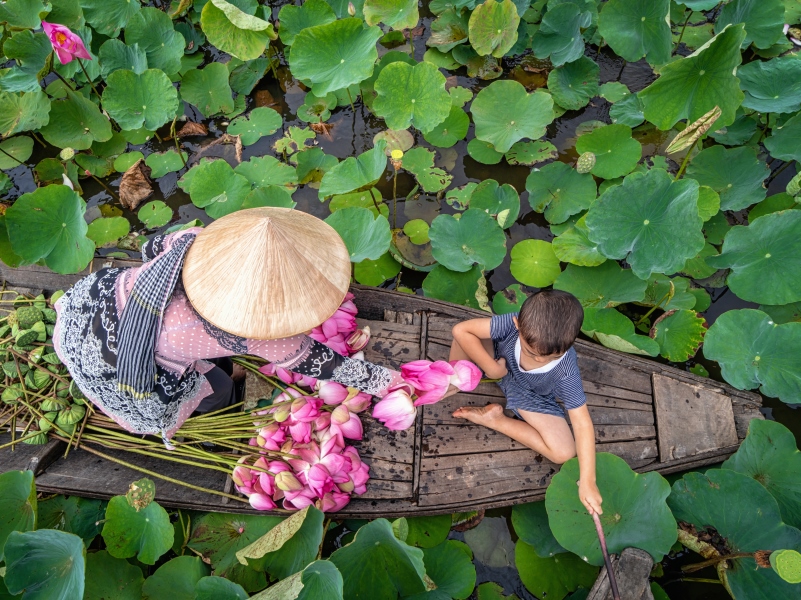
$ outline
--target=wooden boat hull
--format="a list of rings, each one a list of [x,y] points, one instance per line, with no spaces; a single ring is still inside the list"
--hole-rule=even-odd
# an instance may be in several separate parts
[[[364,439],[357,447],[371,469],[367,492],[353,501],[336,516],[369,518],[449,513],[510,505],[542,499],[552,476],[559,467],[509,438],[450,415],[457,407],[505,401],[496,384],[480,384],[474,392],[457,394],[434,405],[421,406],[414,426],[403,432],[391,432],[363,413]],[[595,427],[598,451],[615,453],[640,472],[657,470],[664,474],[721,462],[735,451],[745,436],[751,419],[762,418],[760,396],[650,360],[618,352],[579,339],[576,344],[581,373]],[[361,324],[370,326],[373,336],[365,352],[367,360],[393,367],[416,359],[447,359],[452,324],[464,319],[487,316],[485,312],[431,299],[369,287],[353,286]],[[86,452],[72,450],[64,460],[62,442],[51,442],[45,446],[18,446],[14,452],[0,449],[0,471],[34,468],[39,491],[103,498],[123,493],[141,473]],[[169,481],[158,481],[156,499],[166,506],[198,510],[255,513],[249,505],[188,488]],[[231,481],[225,474],[103,449],[104,453],[170,478],[222,491],[231,491]],[[13,287],[52,290],[72,281],[33,269],[1,272]],[[248,379],[246,395],[260,398],[259,379]]]

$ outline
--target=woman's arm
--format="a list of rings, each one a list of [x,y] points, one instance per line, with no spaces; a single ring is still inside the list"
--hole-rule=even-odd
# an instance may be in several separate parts
[[[489,377],[493,379],[500,379],[508,373],[504,363],[499,363],[486,350],[481,340],[491,340],[491,318],[486,318],[466,320],[455,325],[452,330],[454,340],[468,357],[472,361]]]
[[[586,404],[568,411],[573,428],[580,471],[579,488],[579,498],[590,514],[594,513],[602,514],[602,498],[596,484],[596,459],[594,427]]]

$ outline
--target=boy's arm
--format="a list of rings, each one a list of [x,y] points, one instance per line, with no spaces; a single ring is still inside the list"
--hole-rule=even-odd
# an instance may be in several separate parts
[[[579,488],[579,498],[590,514],[594,513],[602,514],[602,498],[596,484],[596,459],[594,427],[586,404],[568,411],[573,428],[580,471]]]
[[[469,358],[490,378],[499,379],[505,376],[507,372],[505,364],[495,360],[486,350],[481,340],[491,340],[491,318],[481,318],[460,322],[453,327],[452,332],[454,339]]]

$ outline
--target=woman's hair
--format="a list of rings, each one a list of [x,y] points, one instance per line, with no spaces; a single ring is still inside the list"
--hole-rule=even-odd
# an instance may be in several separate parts
[[[567,292],[559,290],[543,290],[532,295],[524,301],[518,316],[518,328],[520,336],[538,353],[544,356],[563,353],[570,349],[578,335],[583,321],[583,309],[576,297]]]

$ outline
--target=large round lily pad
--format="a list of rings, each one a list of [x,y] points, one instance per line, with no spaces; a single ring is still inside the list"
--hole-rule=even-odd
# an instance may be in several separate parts
[[[661,65],[669,62],[673,46],[669,18],[670,4],[669,0],[611,0],[604,4],[598,18],[598,31],[610,47],[620,56],[630,62],[635,62],[644,57],[650,65]]]
[[[416,0],[365,0],[363,9],[365,21],[370,25],[376,25],[380,22],[396,30],[415,28],[419,19],[418,5]]]
[[[609,348],[623,352],[655,357],[659,354],[659,344],[649,337],[636,334],[634,324],[625,316],[613,308],[599,308],[589,307],[584,309],[584,319],[581,329],[584,334],[594,339]]]
[[[442,265],[437,264],[423,281],[422,288],[426,297],[434,298],[477,309],[481,307],[478,297],[482,292],[485,299],[487,293],[481,267],[476,265],[466,272],[451,271]]]
[[[498,223],[484,211],[479,209],[467,209],[458,220],[450,215],[440,215],[433,220],[429,232],[434,258],[448,269],[463,272],[469,271],[474,264],[482,265],[484,269],[491,270],[501,264],[506,255],[506,237]]]
[[[590,152],[595,155],[596,161],[590,172],[594,175],[606,179],[612,179],[626,175],[634,170],[642,156],[642,147],[640,143],[632,138],[632,131],[630,127],[620,124],[615,124],[597,128],[587,134],[580,136],[577,141],[576,149],[579,154]]]
[[[118,31],[126,26],[131,17],[138,13],[141,9],[141,4],[124,0],[82,0],[80,3],[85,20],[99,33],[108,36],[115,37]]]
[[[4,491],[0,503],[0,559],[3,559],[5,542],[10,533],[14,531],[26,531],[34,529],[37,516],[37,497],[32,471],[10,471],[0,475],[0,485]]]
[[[550,58],[553,65],[557,67],[580,58],[584,52],[584,40],[580,30],[589,26],[590,12],[582,13],[578,6],[571,2],[559,3],[549,10],[543,17],[539,28],[532,37],[532,49],[536,58]]]
[[[639,278],[629,269],[623,269],[615,261],[607,261],[598,266],[590,267],[570,265],[559,275],[554,284],[554,288],[569,292],[578,298],[582,305],[587,307],[610,308],[626,302],[637,302],[644,299],[647,282]]]
[[[192,175],[189,186],[189,194],[193,203],[200,208],[204,208],[209,216],[216,219],[240,209],[245,199],[251,191],[251,183],[242,175],[233,171],[229,164],[223,160],[215,160],[208,162],[202,162],[191,170]]]
[[[312,82],[312,90],[318,97],[366,80],[372,74],[377,55],[376,42],[383,34],[377,26],[365,28],[363,20],[356,18],[346,18],[329,23],[303,29],[295,38],[290,56],[290,66],[294,77]]]
[[[690,179],[675,181],[662,169],[653,169],[645,173],[634,173],[626,177],[622,184],[608,189],[589,210],[586,220],[590,239],[599,245],[599,250],[608,258],[627,260],[638,277],[646,279],[653,273],[671,274],[680,270],[688,259],[697,255],[705,244],[701,228],[703,222],[697,211],[698,183]]]
[[[550,600],[561,600],[579,588],[590,588],[597,577],[598,568],[588,564],[575,555],[565,552],[544,558],[538,555],[533,547],[520,539],[515,545],[515,565],[526,588],[538,597]]]
[[[447,188],[454,177],[448,174],[445,170],[434,166],[434,152],[423,147],[417,147],[405,153],[401,162],[402,168],[412,173],[423,191],[431,193],[441,192]]]
[[[801,211],[787,210],[762,216],[747,227],[739,226],[732,228],[726,235],[721,255],[706,258],[706,263],[714,268],[731,268],[727,281],[731,290],[742,299],[763,304],[782,305],[801,300],[801,264],[798,259],[801,248]]]
[[[725,540],[726,545],[732,553],[745,552],[753,553],[758,550],[801,549],[801,531],[782,522],[778,505],[768,491],[756,481],[747,476],[728,469],[710,469],[705,473],[691,472],[675,483],[668,503],[676,519],[694,525],[697,530],[712,526]],[[796,593],[797,587],[785,582],[770,568],[757,568],[752,556],[729,560],[729,568],[721,573],[735,598],[746,598],[756,600],[771,600],[777,598],[790,598]]]
[[[525,285],[541,288],[552,284],[561,273],[559,261],[554,252],[551,243],[542,240],[531,239],[519,241],[512,249],[510,269],[513,277]]]
[[[470,548],[463,542],[456,540],[447,540],[436,546],[423,549],[423,559],[427,576],[435,583],[436,589],[428,592],[406,597],[409,600],[464,600],[471,596],[476,580],[476,567],[472,564],[473,554]]]
[[[51,103],[47,95],[41,91],[16,94],[4,92],[0,92],[0,135],[7,137],[19,132],[37,129],[48,123]]]
[[[439,52],[439,56],[448,57],[447,53],[455,47],[468,41],[469,15],[466,11],[458,10],[454,7],[446,10],[437,17],[431,24],[431,34],[426,41],[426,45],[434,48],[429,52]],[[429,60],[431,55],[427,52],[424,60]]]
[[[158,503],[152,502],[138,511],[129,504],[125,496],[116,496],[110,500],[106,512],[106,521],[102,531],[102,535],[110,555],[119,558],[136,557],[145,564],[154,564],[158,558],[172,547],[174,531],[167,513]]]
[[[658,562],[669,552],[677,536],[674,519],[665,501],[670,493],[670,485],[659,473],[637,474],[622,459],[609,453],[597,453],[598,488],[603,498],[603,513],[600,517],[609,552],[618,554],[628,546],[645,550]],[[574,458],[563,465],[559,473],[554,476],[546,494],[545,502],[552,531],[561,545],[594,565],[603,565],[603,557],[593,520],[580,501],[577,492],[579,473],[578,459]]]
[[[751,477],[763,485],[777,501],[783,520],[794,527],[801,525],[801,453],[798,449],[793,434],[783,425],[775,421],[754,419],[749,423],[748,434],[737,452],[723,463],[722,468],[733,470]]]
[[[801,160],[801,149],[799,149],[798,139],[801,134],[801,114],[797,114],[781,126],[773,128],[771,136],[765,140],[765,146],[773,158],[788,161]]]
[[[150,600],[196,600],[196,584],[204,577],[209,576],[209,568],[199,557],[189,556],[178,556],[160,566],[151,576],[147,578],[142,588],[143,598]]]
[[[561,232],[552,242],[555,254],[561,261],[580,266],[590,267],[602,264],[607,260],[598,250],[598,246],[589,239],[584,215],[575,224]]]
[[[216,61],[207,65],[202,69],[191,69],[184,74],[181,83],[181,99],[197,107],[202,114],[207,117],[219,113],[227,113],[234,110],[234,102],[229,82],[229,72],[225,65]],[[271,110],[265,106],[265,110]]]
[[[341,194],[368,189],[377,183],[387,166],[387,158],[384,150],[387,143],[383,140],[379,140],[374,148],[363,153],[357,157],[350,157],[331,168],[323,175],[318,194],[321,200],[336,194]]]
[[[297,170],[290,165],[282,162],[272,156],[253,156],[248,161],[240,163],[233,171],[244,176],[252,184],[259,187],[272,186],[281,186],[290,189],[294,188],[298,182]],[[304,151],[301,156],[308,154]]]
[[[390,253],[386,253],[375,260],[365,259],[354,266],[354,277],[358,283],[365,285],[378,286],[387,280],[396,277],[401,269],[401,264],[394,259]]]
[[[495,81],[479,92],[470,107],[476,127],[476,139],[492,144],[497,152],[506,153],[515,142],[525,138],[536,139],[544,135],[545,129],[554,119],[553,102],[549,95],[540,93],[528,94],[522,84],[512,80]]]
[[[137,45],[130,46],[117,39],[109,39],[101,45],[98,54],[101,75],[105,80],[111,72],[121,69],[129,69],[137,73],[141,73],[148,68],[146,53]]]
[[[61,495],[39,502],[37,528],[42,529],[56,529],[77,535],[84,539],[85,544],[89,545],[100,532],[101,528],[97,523],[103,520],[107,503],[103,501],[72,496],[66,497]]]
[[[654,323],[651,330],[652,336],[660,346],[660,354],[669,360],[675,362],[684,362],[695,355],[701,345],[706,329],[706,324],[704,319],[696,314],[694,310],[678,310],[667,312]]]
[[[27,263],[37,262],[42,259],[49,268],[58,273],[75,273],[81,271],[90,261],[94,253],[94,243],[86,237],[87,225],[84,219],[85,203],[72,189],[63,185],[50,185],[21,196],[6,212],[5,219],[12,250]]]
[[[208,576],[200,579],[197,584],[196,589],[196,600],[247,600],[249,597],[246,591],[238,584],[222,577],[214,576]]]
[[[519,196],[514,187],[508,184],[499,185],[497,181],[489,178],[480,183],[474,190],[470,198],[469,207],[482,210],[494,217],[503,229],[507,229],[513,225],[518,216],[520,208]]]
[[[784,23],[785,8],[782,0],[732,0],[723,7],[715,23],[715,32],[719,34],[727,25],[741,23],[745,25],[746,36],[742,43],[744,47],[753,43],[758,48],[770,48],[781,36]]]
[[[403,130],[412,125],[424,133],[428,133],[447,118],[451,110],[452,105],[450,96],[445,89],[445,78],[432,63],[423,62],[413,66],[401,61],[388,64],[381,72],[374,85],[377,96],[373,103],[373,110],[377,116],[384,118],[389,128],[395,130]]]
[[[120,69],[110,74],[106,80],[107,85],[102,94],[102,106],[124,130],[133,130],[144,128],[150,131],[154,131],[174,118],[178,110],[178,94],[165,72],[155,69],[149,69],[139,74],[130,70]]]
[[[735,113],[743,98],[735,72],[742,60],[740,46],[746,35],[742,24],[728,27],[690,56],[679,59],[664,66],[660,72],[660,78],[636,95],[643,102],[645,118],[662,130],[669,130],[680,120],[685,119],[691,124],[718,105],[721,110],[721,118],[715,123],[718,128],[731,124],[735,118]]]
[[[555,161],[539,169],[533,169],[526,180],[526,188],[529,193],[529,203],[536,212],[545,212],[545,218],[551,223],[563,223],[571,216],[589,208],[595,200],[597,195],[597,186],[591,174],[581,174],[566,164],[559,161]]]
[[[547,558],[567,551],[555,540],[549,525],[545,502],[535,502],[515,505],[512,510],[512,524],[520,540],[531,546],[538,557]]]
[[[256,59],[263,53],[271,38],[275,36],[272,24],[241,10],[238,2],[230,3],[225,0],[208,0],[203,8],[201,15],[201,26],[210,43],[222,50],[244,61]]]
[[[758,387],[764,395],[778,398],[784,402],[801,403],[801,365],[798,358],[801,354],[801,323],[795,322],[776,324],[766,313],[751,309],[728,311],[719,316],[706,334],[703,352],[705,357],[719,362],[724,380],[739,389],[750,390]]]
[[[26,136],[19,136],[0,142],[0,148],[4,152],[0,154],[0,169],[5,170],[14,168],[28,160],[32,154],[33,148],[33,138]]]
[[[758,158],[754,149],[747,146],[731,148],[715,145],[704,150],[694,157],[687,170],[687,176],[697,180],[700,185],[710,187],[720,195],[720,210],[740,210],[763,200],[766,194],[763,183],[770,173],[765,162]]]
[[[456,106],[451,106],[450,111],[446,119],[424,135],[425,140],[430,144],[439,148],[450,148],[465,137],[469,129],[470,121],[464,110]]]
[[[112,133],[111,125],[107,117],[103,115],[95,104],[81,95],[70,91],[65,99],[53,101],[51,105],[50,122],[39,130],[47,142],[59,148],[72,148],[76,150],[84,150],[90,148],[94,141],[104,142],[111,139]]]
[[[353,207],[339,210],[330,215],[326,220],[340,235],[347,246],[351,261],[357,263],[365,259],[377,260],[390,249],[391,233],[387,218],[382,215],[376,216],[366,208]]]
[[[585,56],[553,70],[549,73],[547,82],[548,88],[556,104],[566,109],[577,110],[589,104],[590,99],[598,94],[599,88],[600,68],[596,62]]]
[[[497,58],[501,58],[514,46],[518,36],[517,30],[520,21],[515,4],[512,0],[486,0],[474,9],[469,20],[469,40],[472,47],[480,56],[491,55]]]
[[[287,4],[282,6],[278,14],[278,19],[280,23],[279,34],[281,40],[285,46],[291,46],[298,33],[306,28],[329,23],[335,21],[337,17],[330,5],[324,0],[309,0],[298,6]]]
[[[781,56],[766,62],[760,61],[754,61],[740,67],[737,72],[737,76],[740,80],[740,87],[745,93],[743,106],[760,112],[791,113],[801,109],[801,62],[794,56]]]
[[[232,135],[239,135],[244,147],[254,144],[260,139],[265,136],[271,135],[281,128],[282,124],[282,118],[279,112],[269,107],[257,107],[247,116],[242,116],[238,117],[232,121],[228,128],[228,133]]]
[[[117,600],[141,600],[144,577],[140,568],[123,559],[113,557],[105,550],[89,553],[86,558],[86,582],[83,600],[106,600],[110,596]]]
[[[125,29],[125,42],[130,46],[136,46],[146,54],[148,68],[163,70],[168,75],[173,75],[180,70],[186,42],[183,36],[175,30],[171,19],[165,12],[152,7],[144,7],[130,19]]]
[[[86,235],[89,239],[93,241],[97,247],[112,246],[120,239],[128,234],[130,230],[130,224],[126,218],[122,217],[101,217],[93,221],[89,224]]]
[[[85,548],[82,539],[75,535],[55,530],[45,530],[10,533],[5,546],[5,572],[4,582],[10,593],[14,595],[24,592],[24,597],[29,600],[50,600],[56,598],[83,598],[85,569]]]

